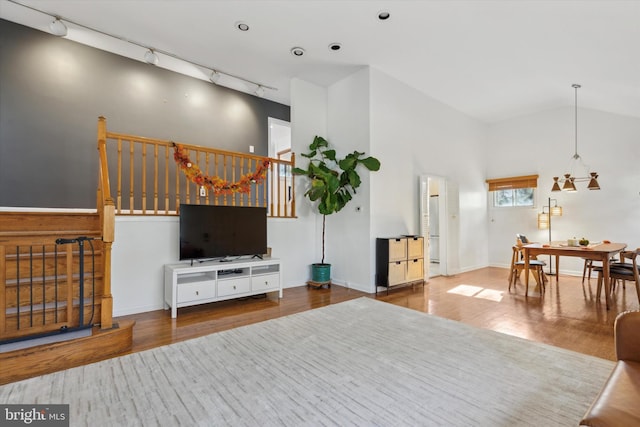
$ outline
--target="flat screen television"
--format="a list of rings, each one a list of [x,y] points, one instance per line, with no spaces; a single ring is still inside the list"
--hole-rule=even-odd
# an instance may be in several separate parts
[[[180,247],[179,252],[180,260],[186,260],[235,257],[250,255],[261,255],[267,253],[267,209],[263,207],[244,207],[199,205],[181,204],[180,209]]]

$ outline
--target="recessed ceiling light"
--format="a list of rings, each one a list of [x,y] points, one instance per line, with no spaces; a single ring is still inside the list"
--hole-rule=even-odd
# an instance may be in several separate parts
[[[383,21],[389,19],[390,17],[390,13],[387,11],[380,11],[378,14],[378,19]]]
[[[235,23],[236,28],[240,30],[241,31],[245,32],[249,30],[249,25],[244,22],[240,21],[239,21]]]
[[[305,50],[303,48],[299,47],[292,47],[290,51],[293,56],[300,57],[304,55],[305,54]]]
[[[333,51],[337,51],[341,49],[341,47],[342,47],[340,43],[332,43],[329,45],[329,49]]]

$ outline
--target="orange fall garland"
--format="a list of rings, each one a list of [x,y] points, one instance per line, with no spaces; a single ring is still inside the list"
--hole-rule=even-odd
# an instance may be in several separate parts
[[[244,175],[237,182],[231,182],[223,179],[217,176],[212,176],[204,175],[198,166],[189,159],[188,151],[181,144],[174,144],[174,159],[179,167],[181,168],[188,180],[200,186],[206,187],[212,190],[215,195],[230,195],[234,193],[240,193],[249,194],[251,191],[251,183],[259,184],[265,179],[270,165],[270,159],[265,159],[258,164],[255,171]]]

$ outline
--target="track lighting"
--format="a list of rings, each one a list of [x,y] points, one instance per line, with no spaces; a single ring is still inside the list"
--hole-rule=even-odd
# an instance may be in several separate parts
[[[153,65],[157,65],[159,61],[159,59],[157,55],[153,49],[149,49],[145,54],[144,56],[144,60],[148,63]]]
[[[49,24],[49,28],[52,34],[61,37],[67,36],[68,30],[65,24],[61,21],[59,17],[55,17],[54,21],[53,21]]]
[[[221,76],[224,74],[226,83],[227,77],[247,83],[244,92],[251,93],[251,88],[256,87],[254,93],[258,96],[263,97],[266,89],[277,91],[278,88],[270,86],[241,77],[228,72],[222,72],[209,65],[183,58],[171,52],[163,50],[149,48],[149,43],[144,43],[100,30],[62,16],[54,15],[38,8],[21,3],[15,0],[5,0],[23,7],[51,17],[53,20],[49,26],[51,33],[57,36],[63,37],[67,35],[67,27],[65,22],[74,26],[114,39],[137,46],[146,50],[144,57],[144,61],[155,66],[159,63],[158,53],[171,58],[190,64],[206,71],[211,70],[210,81],[217,84]],[[237,28],[241,31],[245,31],[249,30],[249,25],[241,21],[236,23]],[[304,49],[301,49],[301,54],[304,54]]]

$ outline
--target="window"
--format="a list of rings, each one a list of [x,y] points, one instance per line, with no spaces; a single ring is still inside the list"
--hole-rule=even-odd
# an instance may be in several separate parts
[[[534,188],[524,188],[520,189],[499,190],[494,191],[494,198],[493,205],[496,207],[508,207],[513,206],[524,207],[530,207],[534,206]]]
[[[537,181],[538,175],[525,176],[495,179],[489,179],[486,181],[489,185],[489,191],[493,193],[493,207],[533,207],[535,200],[535,190],[537,187]]]

